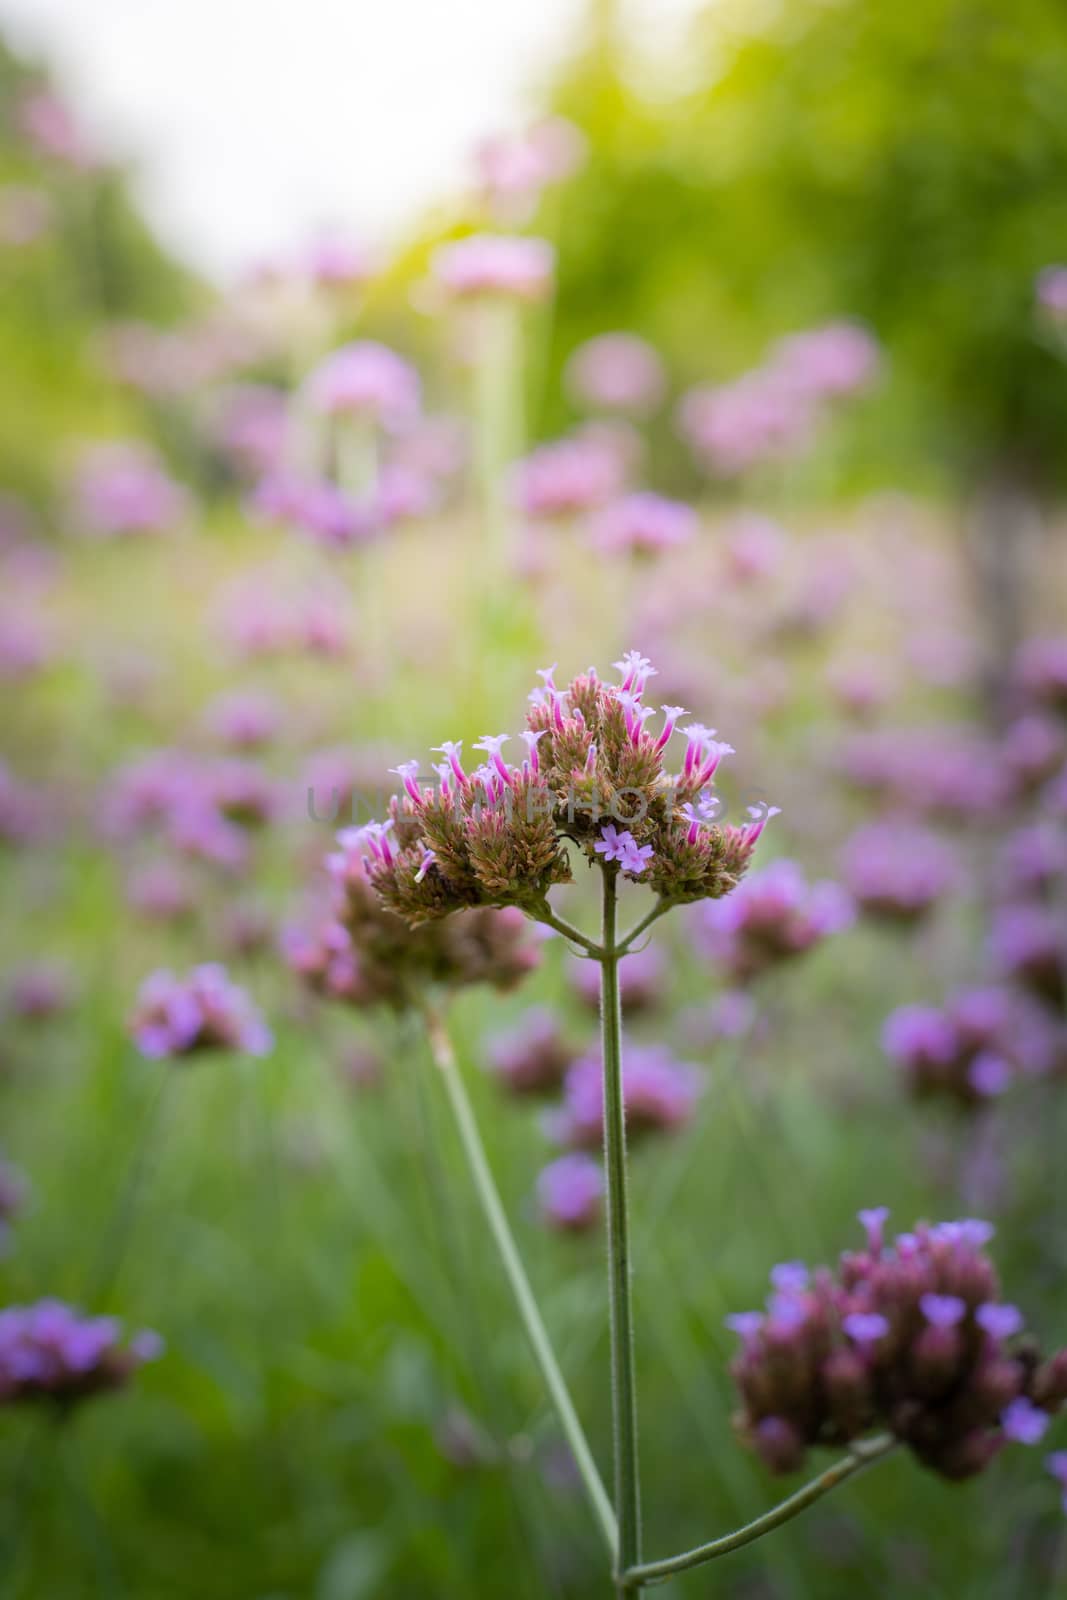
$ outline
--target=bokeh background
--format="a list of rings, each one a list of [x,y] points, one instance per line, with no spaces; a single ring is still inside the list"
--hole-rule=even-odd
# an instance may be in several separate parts
[[[296,936],[320,887],[334,791],[374,814],[398,761],[520,723],[535,669],[556,660],[566,676],[636,645],[657,664],[657,698],[683,703],[737,748],[722,787],[729,807],[781,805],[761,849],[851,897],[850,926],[751,972],[698,910],[664,921],[633,977],[626,1024],[634,1052],[659,1052],[699,1091],[634,1148],[638,1331],[648,1550],[682,1549],[767,1507],[780,1488],[732,1435],[729,1313],[760,1303],[774,1262],[835,1260],[864,1205],[890,1204],[896,1223],[976,1214],[994,1221],[1005,1291],[1049,1345],[1066,1337],[1067,644],[1063,525],[1067,358],[1067,15],[1056,0],[794,0],[642,5],[395,7],[392,21],[328,5],[186,8],[9,4],[0,54],[0,989],[0,1301],[13,1306],[53,1295],[161,1333],[161,1357],[65,1423],[0,1398],[0,1592],[11,1597],[262,1600],[596,1595],[606,1590],[599,1548],[476,1209],[419,1031],[385,1009],[322,1003],[299,981]],[[1065,1590],[1067,1532],[1041,1452],[1014,1449],[977,1483],[954,1487],[897,1458],[762,1544],[670,1586],[677,1595],[834,1600],[857,1591],[945,1600],[1021,1600]],[[471,991],[454,1005],[456,1037],[508,1207],[596,1451],[610,1449],[603,1246],[597,1226],[564,1228],[538,1175],[560,1152],[559,1090],[534,1103],[508,1088],[516,1048],[581,1056],[596,1034],[580,963],[554,938],[514,994]],[[422,415],[384,430],[371,476],[315,503],[280,492],[295,449],[343,479],[346,454],[307,413],[305,380],[331,349],[380,340],[419,372]],[[222,960],[273,1030],[268,1055],[145,1061],[128,1023],[147,975]],[[508,309],[509,343],[489,345],[485,303],[447,295],[438,248],[487,230],[547,239],[556,251],[552,290]],[[933,1073],[894,1014],[936,1007],[956,1053]],[[596,912],[582,881],[560,901],[579,923]],[[618,331],[645,342],[623,354],[587,342]]]

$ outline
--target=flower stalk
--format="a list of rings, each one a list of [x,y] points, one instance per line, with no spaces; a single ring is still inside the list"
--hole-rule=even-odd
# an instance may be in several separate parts
[[[728,1554],[767,1535],[802,1512],[842,1483],[888,1455],[899,1443],[890,1435],[882,1435],[870,1440],[856,1442],[847,1454],[795,1493],[764,1514],[731,1533],[675,1556],[634,1566],[622,1573],[621,1593],[631,1593]]]
[[[440,1014],[427,1006],[423,1014],[431,1055],[441,1074],[477,1196],[509,1282],[522,1323],[530,1341],[604,1541],[614,1559],[617,1546],[616,1518],[557,1360],[509,1224],[488,1161],[471,1104],[445,1024]]]
[[[607,1236],[608,1240],[615,1505],[619,1531],[616,1582],[619,1595],[627,1593],[626,1572],[639,1562],[641,1529],[637,1410],[631,1272],[631,1256],[621,1044],[621,1008],[618,973],[617,912],[618,870],[610,865],[602,871],[601,1014]]]

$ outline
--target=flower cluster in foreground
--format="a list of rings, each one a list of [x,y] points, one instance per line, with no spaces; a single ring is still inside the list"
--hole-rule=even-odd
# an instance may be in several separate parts
[[[753,809],[750,822],[738,827],[713,821],[720,807],[711,787],[718,765],[732,748],[716,740],[713,730],[694,724],[679,729],[680,707],[657,709],[644,703],[645,686],[655,669],[635,651],[620,661],[621,684],[604,684],[593,667],[560,690],[550,668],[540,673],[544,684],[533,692],[526,727],[516,741],[508,734],[486,736],[477,743],[486,760],[468,772],[459,741],[441,745],[436,786],[422,783],[416,760],[396,768],[405,788],[391,803],[389,818],[341,836],[385,904],[415,926],[472,906],[514,905],[534,915],[545,906],[550,887],[572,880],[565,840],[581,848],[589,862],[615,866],[624,877],[647,884],[666,904],[723,896],[738,884],[772,809]],[[668,773],[664,761],[677,731],[686,744],[680,772]],[[515,741],[525,748],[521,760],[508,760],[504,747]],[[652,732],[648,720],[662,716],[662,725]]]
[[[33,1400],[51,1400],[66,1406],[103,1391],[121,1388],[140,1367],[160,1354],[162,1346],[157,1334],[142,1331],[126,1344],[121,1323],[113,1317],[88,1317],[61,1301],[46,1299],[29,1306],[9,1306],[0,1311],[0,1405]]]
[[[865,1249],[842,1255],[837,1272],[790,1262],[775,1268],[766,1312],[749,1312],[727,1319],[743,1343],[731,1369],[742,1399],[738,1430],[773,1472],[798,1469],[811,1446],[847,1444],[876,1428],[886,1428],[930,1469],[953,1480],[978,1474],[1008,1441],[1036,1444],[1067,1399],[1067,1350],[1043,1359],[1017,1308],[1003,1301],[996,1271],[986,1252],[993,1227],[976,1219],[925,1226],[885,1242],[886,1210],[879,1208],[859,1214],[868,1236]]]

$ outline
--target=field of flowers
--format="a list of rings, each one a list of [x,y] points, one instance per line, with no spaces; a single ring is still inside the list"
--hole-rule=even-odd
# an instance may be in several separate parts
[[[403,263],[377,261],[339,235],[309,241],[223,297],[188,282],[146,238],[115,173],[44,79],[5,56],[0,215],[4,419],[0,428],[0,1108],[0,1594],[13,1600],[341,1600],[662,1593],[764,1600],[913,1595],[935,1600],[1033,1600],[1067,1586],[1067,1180],[1067,574],[1055,511],[997,507],[996,536],[1021,553],[1028,595],[952,494],[884,484],[845,496],[844,440],[872,442],[865,416],[891,378],[893,350],[849,314],[769,338],[748,366],[699,382],[639,331],[599,323],[562,351],[550,308],[568,281],[551,208],[587,167],[586,137],[561,116],[482,148],[466,220]],[[1067,267],[1025,282],[1035,337],[1054,358],[1067,329]]]

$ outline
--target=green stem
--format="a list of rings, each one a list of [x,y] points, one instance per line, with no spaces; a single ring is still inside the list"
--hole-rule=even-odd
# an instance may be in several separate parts
[[[619,950],[617,943],[617,871],[611,867],[603,869],[601,1020],[608,1255],[616,1515],[619,1527],[616,1585],[620,1596],[628,1589],[622,1575],[640,1561],[640,1500],[638,1441],[624,1104],[622,1079],[621,1008],[618,974]]]
[[[617,1541],[615,1515],[563,1377],[523,1265],[498,1192],[448,1033],[440,1016],[427,1007],[424,1018],[432,1056],[442,1076],[480,1204],[497,1247],[521,1317],[602,1534],[613,1557]]]
[[[622,938],[617,947],[617,953],[621,956],[628,952],[638,937],[671,909],[670,901],[658,900],[652,909]]]
[[[884,1457],[897,1446],[898,1441],[889,1434],[854,1444],[848,1454],[780,1504],[734,1532],[673,1557],[629,1567],[623,1574],[623,1590],[639,1590],[642,1586],[665,1580],[679,1573],[716,1559],[760,1539],[802,1512],[848,1479]]]
[[[535,920],[553,929],[571,942],[578,945],[597,960],[601,959],[602,954],[601,947],[571,924],[554,913],[546,902],[538,907],[532,914]]]

